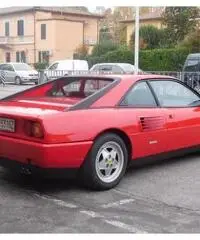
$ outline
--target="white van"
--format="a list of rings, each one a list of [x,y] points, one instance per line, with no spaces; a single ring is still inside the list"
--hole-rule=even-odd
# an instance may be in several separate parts
[[[53,63],[46,69],[45,74],[47,80],[51,80],[67,75],[73,75],[87,73],[89,69],[88,62],[84,60],[60,60]]]

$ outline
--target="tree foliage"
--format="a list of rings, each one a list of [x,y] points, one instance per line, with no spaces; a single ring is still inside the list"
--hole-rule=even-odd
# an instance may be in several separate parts
[[[182,47],[184,47],[190,50],[190,52],[200,52],[200,28],[197,28],[196,31],[194,31],[186,36],[184,40],[179,44]]]
[[[105,41],[103,42],[98,44],[94,46],[93,50],[92,48],[92,54],[90,55],[95,56],[100,56],[110,51],[116,50],[118,47],[118,45],[117,45],[111,41]]]
[[[197,23],[196,18],[200,17],[199,16],[199,8],[195,7],[166,7],[164,12],[162,16],[163,16],[163,24],[165,24],[167,28],[168,32],[168,36],[171,42],[175,45],[180,41],[182,41],[188,33],[195,29]]]
[[[168,44],[166,36],[167,34],[165,29],[159,29],[152,25],[143,25],[145,26],[141,26],[139,31],[140,39],[140,48],[142,49],[146,49],[163,48],[169,45]],[[131,36],[129,44],[130,48],[133,49],[134,45],[135,35],[134,31],[133,34]]]

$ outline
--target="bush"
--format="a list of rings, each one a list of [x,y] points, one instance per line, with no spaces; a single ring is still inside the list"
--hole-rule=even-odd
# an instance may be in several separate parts
[[[105,41],[105,42],[95,45],[92,51],[92,56],[100,56],[107,53],[107,52],[116,50],[118,47],[118,45],[117,45],[111,41]]]
[[[145,50],[141,50],[139,54],[139,60],[140,58],[139,66],[142,70],[147,71],[181,71],[183,65],[185,61],[188,54],[190,53],[188,49],[184,48],[173,48],[171,49],[163,49]],[[111,51],[99,57],[95,57],[91,56],[87,57],[90,67],[95,64],[97,63],[108,62],[124,62],[134,64],[134,53],[131,51],[127,49],[120,49],[120,48],[114,51]]]
[[[34,64],[34,68],[39,71],[39,70],[43,70],[47,68],[49,64],[46,62],[38,62]]]

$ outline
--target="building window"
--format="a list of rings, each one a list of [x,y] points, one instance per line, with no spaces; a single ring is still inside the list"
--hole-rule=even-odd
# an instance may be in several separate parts
[[[18,20],[17,25],[17,32],[18,36],[24,36],[24,20]]]
[[[46,24],[41,24],[41,39],[44,40],[46,39]]]
[[[44,62],[49,64],[49,51],[39,51],[39,61],[40,63]]]
[[[5,56],[6,60],[6,62],[10,62],[11,60],[11,56],[10,52],[6,52]]]
[[[16,62],[22,62],[26,63],[26,56],[25,51],[17,51],[16,54]]]
[[[9,26],[9,22],[5,22],[5,36],[9,36],[10,34],[10,32],[9,29],[10,31]]]

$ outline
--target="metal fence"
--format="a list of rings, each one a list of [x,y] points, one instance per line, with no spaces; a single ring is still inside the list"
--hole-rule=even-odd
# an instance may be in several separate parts
[[[40,70],[39,73],[39,82],[40,84],[63,76],[85,75],[105,75],[120,74],[125,74],[121,72],[116,73],[110,72],[103,72],[97,71],[99,72],[89,71],[67,71],[57,70],[52,71]],[[189,86],[196,89],[200,89],[200,72],[185,72],[165,71],[148,71],[146,72],[141,73],[144,74],[153,74],[160,75],[171,76],[176,78],[179,79],[184,82]]]

